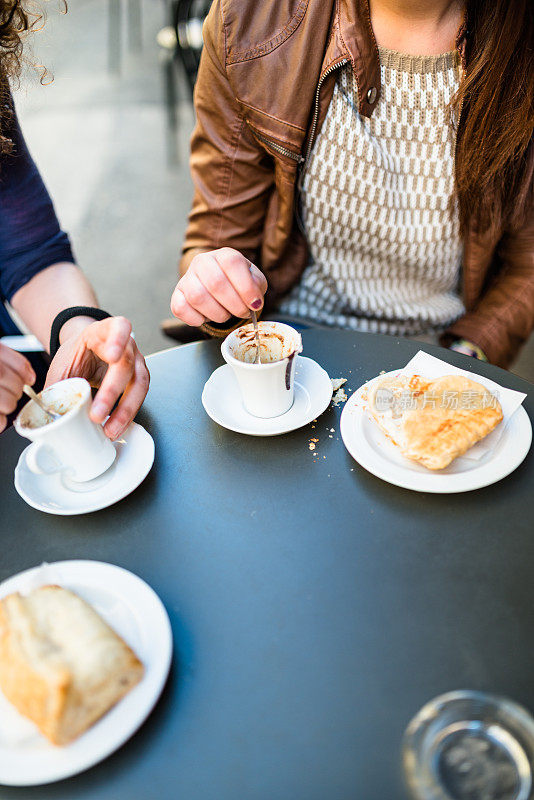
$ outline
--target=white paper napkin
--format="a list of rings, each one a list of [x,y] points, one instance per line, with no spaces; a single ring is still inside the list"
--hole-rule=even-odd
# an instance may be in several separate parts
[[[520,392],[506,388],[489,379],[475,373],[460,369],[425,352],[420,350],[399,373],[407,376],[418,375],[431,381],[446,375],[462,375],[481,384],[497,397],[503,412],[503,420],[492,432],[482,440],[478,442],[456,461],[467,460],[478,460],[495,448],[511,418],[527,396],[525,393]]]

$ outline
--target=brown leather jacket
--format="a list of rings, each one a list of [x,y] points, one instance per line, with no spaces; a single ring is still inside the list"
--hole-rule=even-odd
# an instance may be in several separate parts
[[[377,47],[370,20],[368,0],[214,0],[204,31],[204,48],[195,94],[197,122],[192,139],[191,171],[196,189],[180,267],[183,274],[195,254],[224,246],[237,248],[265,272],[270,287],[267,300],[281,296],[298,281],[307,263],[307,247],[294,219],[299,169],[309,156],[316,134],[325,116],[333,91],[337,67],[350,61],[358,84],[360,114],[371,117],[380,93],[380,67]],[[497,233],[477,234],[473,229],[464,241],[463,272],[463,298],[467,312],[444,334],[444,340],[463,337],[477,343],[495,365],[508,366],[534,325],[534,208],[530,225],[520,230],[506,230],[502,224]],[[456,44],[465,66],[465,24],[459,31]],[[223,330],[209,324],[208,332],[220,335]]]

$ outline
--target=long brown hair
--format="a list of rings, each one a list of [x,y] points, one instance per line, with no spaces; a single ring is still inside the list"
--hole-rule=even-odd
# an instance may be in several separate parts
[[[467,66],[464,78],[454,101],[457,112],[461,112],[457,141],[456,182],[462,232],[466,232],[473,221],[480,230],[492,229],[501,218],[505,225],[523,225],[533,208],[534,190],[534,0],[467,0]]]

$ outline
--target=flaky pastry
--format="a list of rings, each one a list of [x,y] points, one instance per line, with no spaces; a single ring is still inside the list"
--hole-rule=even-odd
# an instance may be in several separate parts
[[[68,744],[86,730],[136,685],[143,678],[144,667],[134,653],[87,602],[72,592],[57,586],[44,586],[24,596],[14,593],[0,601],[0,687],[6,697],[24,715],[31,719],[52,743],[60,745]]]
[[[409,376],[400,375],[395,377],[387,376],[373,384],[369,392],[368,403],[368,412],[382,430],[400,449],[404,456],[420,463],[430,470],[441,470],[491,432],[503,419],[502,409],[496,397],[482,385],[464,376],[448,375],[429,382],[417,375]]]

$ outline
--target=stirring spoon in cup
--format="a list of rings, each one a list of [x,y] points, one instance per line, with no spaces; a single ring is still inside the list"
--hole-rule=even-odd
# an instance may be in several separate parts
[[[251,317],[254,328],[256,345],[257,351],[256,359],[255,363],[261,364],[260,349],[259,326],[258,328],[257,316],[254,310],[251,310]]]
[[[62,416],[61,415],[47,408],[40,397],[36,394],[32,387],[28,385],[24,385],[23,390],[25,394],[29,397],[40,407],[42,411],[54,421]]]

